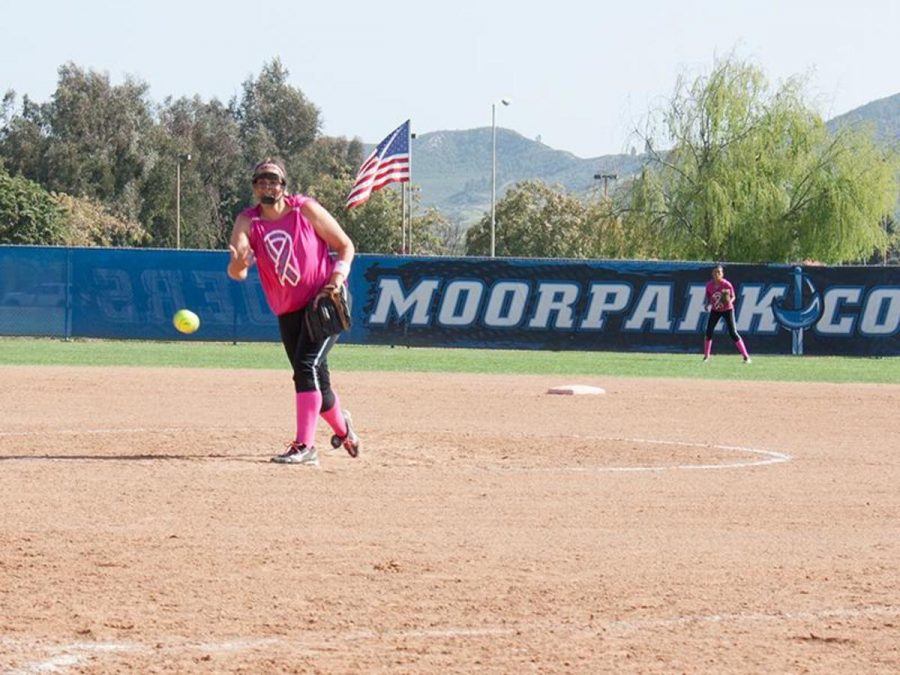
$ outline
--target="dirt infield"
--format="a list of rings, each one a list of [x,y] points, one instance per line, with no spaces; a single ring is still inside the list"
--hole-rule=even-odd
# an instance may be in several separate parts
[[[320,469],[268,463],[294,431],[288,371],[3,367],[0,402],[0,673],[277,672],[868,673],[900,673],[900,386],[818,385],[552,377],[334,373],[334,380],[364,442],[359,460],[330,449],[324,421],[319,424]],[[604,387],[600,396],[548,396],[547,388],[572,382]]]

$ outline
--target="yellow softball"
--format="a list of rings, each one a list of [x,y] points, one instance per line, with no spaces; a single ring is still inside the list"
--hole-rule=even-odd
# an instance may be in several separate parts
[[[181,309],[174,314],[173,321],[174,326],[180,333],[190,334],[196,332],[200,326],[200,319],[195,313],[187,309]]]

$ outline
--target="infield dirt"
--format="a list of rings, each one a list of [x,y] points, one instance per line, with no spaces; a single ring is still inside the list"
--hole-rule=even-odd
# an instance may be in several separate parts
[[[320,468],[272,465],[268,460],[292,438],[294,413],[289,371],[3,367],[0,406],[0,672],[256,672],[894,673],[900,668],[900,386],[787,384],[591,378],[580,382],[607,390],[600,396],[551,396],[546,391],[573,378],[335,372],[332,377],[364,443],[359,460],[330,449],[326,424],[319,425]]]

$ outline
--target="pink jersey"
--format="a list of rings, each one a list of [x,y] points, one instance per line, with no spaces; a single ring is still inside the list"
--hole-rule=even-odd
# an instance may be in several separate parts
[[[285,200],[290,209],[280,218],[272,221],[262,219],[260,206],[248,208],[241,213],[251,219],[249,238],[265,295],[271,310],[278,316],[304,308],[330,278],[334,266],[327,243],[317,234],[313,226],[301,212],[301,207],[312,198],[301,195],[286,195]]]
[[[709,281],[706,286],[705,296],[707,302],[713,311],[722,312],[728,311],[734,308],[735,291],[733,285],[727,280],[723,278],[718,284],[713,280]],[[729,291],[728,295],[727,302],[724,301],[722,292],[727,289]]]

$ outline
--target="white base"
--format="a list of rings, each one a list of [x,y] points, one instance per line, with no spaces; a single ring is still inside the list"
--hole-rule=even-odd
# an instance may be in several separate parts
[[[574,395],[597,394],[602,394],[606,393],[605,390],[599,387],[575,384],[576,385],[564,385],[551,388],[546,392],[549,394]]]

